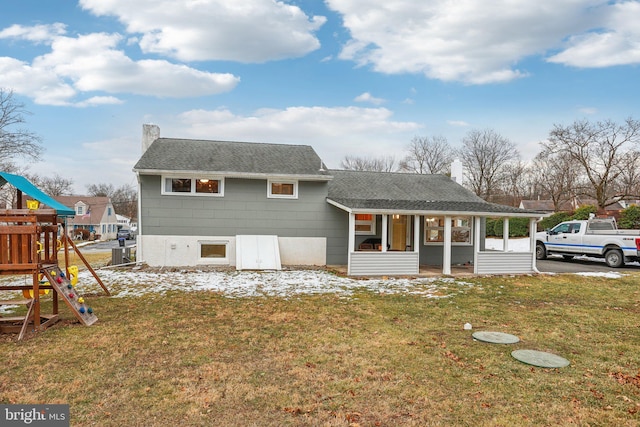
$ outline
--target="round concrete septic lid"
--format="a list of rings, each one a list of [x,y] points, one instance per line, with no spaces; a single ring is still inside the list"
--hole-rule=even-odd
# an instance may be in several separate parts
[[[479,341],[490,343],[503,344],[513,344],[519,342],[520,340],[517,336],[505,333],[499,332],[483,331],[479,331],[472,334],[473,338]]]
[[[560,368],[568,366],[570,363],[567,359],[551,353],[533,350],[515,350],[510,354],[516,359],[526,364],[544,368]]]

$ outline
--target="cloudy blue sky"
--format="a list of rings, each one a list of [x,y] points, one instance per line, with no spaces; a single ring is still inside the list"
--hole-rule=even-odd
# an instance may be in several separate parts
[[[621,121],[630,116],[639,119],[640,91],[640,1],[568,0],[429,0],[233,0],[23,0],[2,2],[0,17],[0,87],[13,90],[16,98],[33,114],[27,117],[29,130],[41,135],[46,152],[41,163],[31,165],[31,170],[44,176],[55,172],[74,181],[77,194],[96,183],[136,184],[131,170],[139,156],[142,123],[159,124],[162,136],[312,145],[329,167],[337,168],[344,156],[395,156],[399,161],[413,136],[442,135],[455,147],[469,130],[490,128],[516,143],[524,160],[534,157],[553,124],[568,124],[577,119]]]

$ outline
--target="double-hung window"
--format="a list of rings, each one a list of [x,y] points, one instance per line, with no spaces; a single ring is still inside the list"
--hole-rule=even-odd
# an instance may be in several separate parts
[[[222,197],[224,194],[224,179],[219,177],[184,177],[164,176],[162,180],[162,194],[175,195],[186,195],[207,196]]]

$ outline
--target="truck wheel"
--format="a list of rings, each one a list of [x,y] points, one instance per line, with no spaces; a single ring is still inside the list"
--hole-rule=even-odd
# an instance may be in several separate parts
[[[617,249],[609,249],[605,254],[605,260],[606,264],[610,267],[615,268],[621,267],[624,263],[624,256],[621,250]]]
[[[545,245],[543,243],[539,242],[536,245],[536,259],[540,260],[544,260],[547,257]]]

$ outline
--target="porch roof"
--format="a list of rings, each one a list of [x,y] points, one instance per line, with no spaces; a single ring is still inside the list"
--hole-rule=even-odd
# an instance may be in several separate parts
[[[528,217],[539,217],[549,215],[543,212],[490,203],[443,175],[436,175],[332,170],[331,172],[335,179],[330,180],[327,201],[343,209],[352,212],[399,212],[411,214],[420,214],[441,213],[496,216],[500,215]]]

